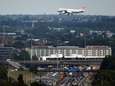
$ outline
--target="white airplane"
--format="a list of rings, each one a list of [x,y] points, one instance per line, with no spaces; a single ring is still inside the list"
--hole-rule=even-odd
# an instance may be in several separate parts
[[[83,7],[79,9],[71,9],[63,8],[59,8],[59,10],[57,11],[61,16],[61,14],[70,15],[81,13],[85,12],[86,11],[85,7]]]

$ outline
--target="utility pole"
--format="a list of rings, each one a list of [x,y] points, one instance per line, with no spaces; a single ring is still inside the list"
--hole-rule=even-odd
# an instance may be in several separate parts
[[[32,70],[32,33],[30,33],[30,58],[31,66],[30,64]],[[30,84],[32,81],[32,72],[30,72]]]
[[[103,84],[103,76],[101,76],[101,86],[105,86]]]
[[[1,46],[4,47],[5,43],[5,34],[6,36],[5,30],[6,26],[4,24],[2,31],[2,42]]]
[[[84,47],[85,51],[84,49],[85,61],[86,59],[87,50],[86,47],[86,35],[84,35]]]
[[[58,69],[58,61],[59,63],[58,58],[58,49],[56,45],[56,50],[57,62],[57,71]]]
[[[30,34],[31,39],[30,40],[30,51],[31,49],[30,54],[30,59],[32,62],[32,34]]]

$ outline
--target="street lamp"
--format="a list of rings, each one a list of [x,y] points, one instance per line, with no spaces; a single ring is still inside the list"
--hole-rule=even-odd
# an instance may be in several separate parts
[[[57,71],[58,69],[58,49],[56,45],[56,50],[57,62]]]
[[[58,69],[58,50],[57,45],[54,45],[55,49],[56,47],[56,54],[55,52],[56,55],[57,60],[56,58],[57,61],[57,71]]]

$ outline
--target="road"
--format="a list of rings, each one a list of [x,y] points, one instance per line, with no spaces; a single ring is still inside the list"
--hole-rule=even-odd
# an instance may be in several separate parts
[[[69,65],[67,64],[76,65],[100,65],[102,63],[103,59],[86,59],[82,60],[84,59],[80,59],[78,60],[59,60],[58,63],[60,65]],[[55,60],[51,60],[47,61],[18,61],[18,63],[23,64],[34,64],[32,65],[36,64],[39,65],[43,64],[52,65],[56,65],[57,63],[57,61]]]

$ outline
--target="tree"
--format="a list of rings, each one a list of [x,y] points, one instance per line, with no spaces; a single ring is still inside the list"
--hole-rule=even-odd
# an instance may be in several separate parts
[[[115,84],[115,71],[111,70],[99,70],[95,76],[94,80],[92,84],[94,86],[114,86]]]
[[[31,83],[31,86],[48,86],[46,85],[42,82],[41,83],[41,79],[39,82],[35,82]]]
[[[18,86],[27,86],[24,82],[23,77],[23,76],[24,75],[20,74],[17,79],[18,81]]]
[[[32,60],[38,60],[38,58],[35,54],[33,57],[32,55]]]
[[[11,84],[8,80],[8,75],[7,77],[8,72],[7,67],[2,64],[0,64],[0,86],[13,86]]]
[[[115,57],[113,56],[106,56],[101,65],[101,68],[100,69],[95,76],[94,80],[92,84],[94,86],[114,86],[115,84]]]
[[[14,59],[17,60],[30,60],[30,55],[27,51],[23,50],[21,52],[15,53],[14,54]]]
[[[16,41],[13,45],[15,48],[19,48],[20,49],[25,48],[25,44],[21,41]]]
[[[115,70],[115,57],[111,56],[106,56],[103,61],[101,65],[101,69],[114,70]]]
[[[3,80],[7,80],[8,77],[7,76],[8,71],[7,70],[6,66],[5,66],[2,64],[0,64],[0,81],[2,79]]]

